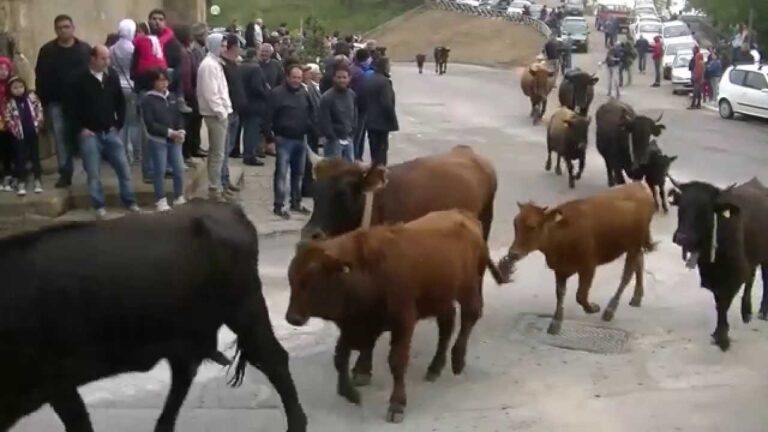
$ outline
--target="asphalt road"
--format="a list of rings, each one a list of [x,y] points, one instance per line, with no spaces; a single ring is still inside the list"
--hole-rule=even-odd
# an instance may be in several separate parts
[[[394,427],[383,421],[392,382],[386,366],[387,336],[379,342],[375,355],[373,384],[362,391],[363,406],[353,406],[336,396],[332,352],[336,334],[334,327],[314,319],[307,328],[293,329],[282,320],[289,294],[285,273],[296,238],[290,235],[263,239],[260,269],[276,331],[290,352],[292,370],[313,431],[433,431],[628,432],[707,431],[751,432],[766,431],[768,418],[764,403],[768,398],[768,322],[741,323],[736,306],[730,311],[732,350],[724,354],[708,342],[716,320],[711,295],[699,287],[696,273],[685,270],[678,249],[670,242],[676,219],[674,212],[656,217],[652,229],[660,248],[646,258],[646,292],[642,308],[628,308],[629,294],[625,294],[614,322],[606,324],[596,315],[586,316],[575,303],[575,281],[570,281],[566,305],[565,342],[621,352],[607,355],[557,347],[544,330],[554,307],[554,279],[539,253],[519,263],[515,283],[497,288],[489,279],[485,287],[486,309],[470,340],[467,371],[459,378],[447,373],[435,384],[421,381],[437,340],[435,324],[424,322],[416,329],[407,381],[409,401],[405,423]],[[493,159],[500,179],[491,244],[494,256],[499,257],[514,238],[512,222],[518,201],[532,200],[549,205],[606,188],[605,166],[591,143],[585,176],[571,192],[565,178],[544,171],[544,126],[532,126],[527,116],[529,108],[519,89],[519,73],[450,64],[447,76],[418,75],[414,65],[396,65],[394,71],[402,131],[395,136],[390,154],[394,162],[445,150],[456,144],[468,144]],[[665,131],[659,142],[668,153],[680,156],[671,169],[679,179],[700,179],[723,185],[759,175],[766,182],[768,122],[753,120],[721,120],[714,111],[685,111],[686,98],[671,95],[671,88],[650,89],[650,76],[635,76],[635,83],[624,90],[624,99],[646,114],[664,114]],[[206,365],[202,369],[179,419],[178,431],[284,431],[284,419],[276,394],[257,371],[251,368],[242,389],[226,389],[221,368]],[[170,379],[163,363],[149,374],[127,375],[82,387],[97,431],[151,431]],[[619,280],[621,261],[598,269],[591,299],[605,307]],[[64,430],[50,409],[45,408],[18,424],[12,432],[53,431]],[[594,53],[576,56],[575,62],[586,70],[595,70],[603,52],[595,34]],[[593,109],[605,99],[605,83],[602,77]],[[233,336],[222,329],[221,345],[226,346]],[[754,302],[758,305],[761,292],[758,282]]]

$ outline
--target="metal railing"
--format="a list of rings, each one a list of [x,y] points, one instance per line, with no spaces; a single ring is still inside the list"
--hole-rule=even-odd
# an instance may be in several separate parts
[[[431,0],[427,3],[432,7],[438,9],[466,14],[481,17],[496,19],[502,19],[513,23],[526,25],[532,27],[545,37],[550,38],[551,30],[544,22],[534,18],[520,14],[511,14],[506,11],[496,10],[490,7],[479,7],[457,2],[453,0]]]

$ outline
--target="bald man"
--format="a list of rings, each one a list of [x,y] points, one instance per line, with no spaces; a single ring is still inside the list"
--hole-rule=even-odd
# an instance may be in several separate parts
[[[73,81],[72,92],[73,96],[72,109],[72,116],[74,127],[78,134],[79,147],[87,177],[88,189],[97,218],[106,218],[105,200],[100,179],[100,165],[103,157],[113,168],[119,180],[120,197],[124,206],[131,211],[136,212],[140,211],[135,199],[131,182],[131,174],[124,147],[118,132],[123,126],[125,118],[125,101],[118,75],[110,67],[110,52],[105,45],[96,45],[90,51],[88,68],[76,75]]]

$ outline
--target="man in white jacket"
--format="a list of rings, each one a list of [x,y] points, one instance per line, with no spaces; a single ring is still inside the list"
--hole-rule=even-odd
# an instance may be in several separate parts
[[[223,61],[220,56],[223,38],[223,34],[210,34],[207,39],[208,53],[199,66],[197,80],[197,95],[200,113],[204,120],[208,131],[209,147],[207,166],[210,187],[209,192],[212,198],[223,201],[223,192],[221,172],[223,167],[227,133],[228,117],[233,111],[229,95],[229,91],[223,68]]]

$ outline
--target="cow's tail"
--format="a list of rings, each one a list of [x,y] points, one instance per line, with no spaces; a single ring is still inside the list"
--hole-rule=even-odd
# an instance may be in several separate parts
[[[232,376],[226,383],[232,387],[237,387],[241,386],[244,380],[245,373],[247,364],[247,360],[243,354],[243,348],[239,345],[239,340],[237,340],[232,344],[237,346],[232,362],[227,371],[228,374],[234,366],[234,372]]]
[[[489,254],[487,258],[487,267],[492,276],[498,285],[501,285],[510,281],[508,279],[504,278],[501,272],[496,263],[495,264]]]

